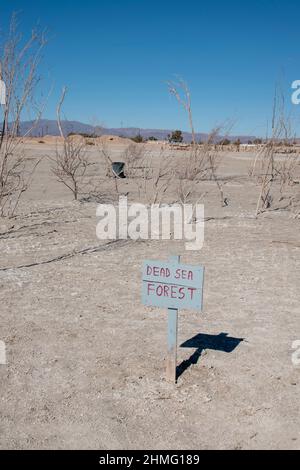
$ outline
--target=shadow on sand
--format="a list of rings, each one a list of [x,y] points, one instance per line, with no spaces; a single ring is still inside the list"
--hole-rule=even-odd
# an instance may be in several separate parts
[[[201,334],[201,333],[188,340],[181,345],[182,348],[187,348],[196,349],[196,351],[191,355],[189,359],[183,361],[177,368],[177,379],[192,365],[197,363],[201,355],[204,350],[209,349],[230,353],[245,339],[243,338],[239,338],[229,337],[227,333],[221,333],[218,335]]]

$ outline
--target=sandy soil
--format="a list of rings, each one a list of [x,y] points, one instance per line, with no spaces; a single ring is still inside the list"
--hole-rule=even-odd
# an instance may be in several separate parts
[[[292,342],[300,338],[299,303],[300,253],[299,222],[286,211],[269,212],[257,219],[253,218],[259,189],[247,177],[251,154],[236,153],[224,156],[221,173],[226,181],[224,188],[230,206],[220,208],[218,194],[212,181],[203,183],[203,189],[210,192],[205,201],[205,247],[199,252],[185,252],[184,241],[102,242],[96,238],[96,202],[72,202],[71,194],[49,174],[49,162],[44,158],[36,173],[32,187],[24,196],[17,216],[9,221],[0,219],[0,339],[7,344],[7,365],[0,365],[0,448],[43,449],[47,448],[154,449],[300,449],[300,371],[292,364]],[[180,375],[176,387],[165,381],[167,311],[144,307],[140,301],[142,259],[166,259],[173,253],[182,254],[182,262],[206,265],[206,275],[203,313],[180,312],[179,343],[178,362]],[[42,144],[27,144],[27,152],[34,157],[54,153],[54,143]],[[116,159],[122,150],[122,142],[110,148]],[[89,149],[91,159],[99,164],[96,148]],[[99,165],[90,169],[92,177],[98,179]]]

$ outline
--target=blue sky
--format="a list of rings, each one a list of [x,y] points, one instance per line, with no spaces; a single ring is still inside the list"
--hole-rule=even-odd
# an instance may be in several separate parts
[[[300,2],[296,0],[211,1],[127,0],[72,0],[49,1],[33,0],[0,0],[0,27],[5,29],[12,11],[20,11],[21,30],[25,33],[38,21],[49,30],[50,41],[45,51],[42,67],[45,90],[53,83],[53,90],[44,117],[54,118],[56,105],[62,86],[66,85],[69,91],[64,110],[68,119],[90,123],[96,121],[109,127],[176,128],[188,130],[188,122],[184,112],[168,93],[166,82],[177,74],[185,79],[191,90],[196,131],[206,132],[216,125],[230,119],[236,123],[231,133],[238,134],[265,135],[267,120],[270,120],[275,83],[279,80],[290,102],[292,80],[300,79]],[[298,134],[300,134],[300,106],[290,106]]]

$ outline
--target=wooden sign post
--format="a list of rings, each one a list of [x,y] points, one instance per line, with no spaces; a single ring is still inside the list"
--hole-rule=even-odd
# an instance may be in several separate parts
[[[204,267],[180,264],[180,256],[172,256],[169,262],[151,261],[145,261],[143,266],[142,295],[143,304],[147,306],[164,307],[168,309],[168,346],[166,366],[166,374],[167,380],[176,383],[177,349],[178,323],[178,309],[183,309],[196,310],[201,311],[203,302]]]

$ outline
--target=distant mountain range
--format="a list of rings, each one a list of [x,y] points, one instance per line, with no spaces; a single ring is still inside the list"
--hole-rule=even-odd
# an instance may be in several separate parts
[[[77,134],[102,135],[112,135],[129,138],[140,135],[145,139],[150,137],[154,137],[159,140],[166,140],[173,130],[157,129],[124,128],[103,128],[97,127],[76,121],[62,121],[62,126],[65,134],[73,133]],[[55,120],[41,120],[29,135],[33,137],[42,137],[46,135],[59,136],[59,131],[57,123]],[[20,128],[20,135],[26,135],[33,125],[33,121],[26,121],[21,123]],[[239,139],[242,143],[246,143],[250,140],[255,139],[255,136],[240,135],[238,136],[229,136],[228,138],[233,141]],[[183,138],[185,142],[191,142],[193,136],[188,132],[182,132]],[[202,133],[197,133],[196,136],[197,141],[206,141],[208,134]]]

